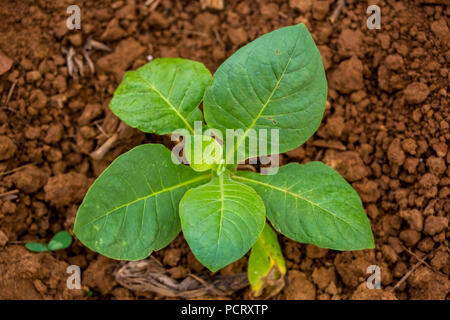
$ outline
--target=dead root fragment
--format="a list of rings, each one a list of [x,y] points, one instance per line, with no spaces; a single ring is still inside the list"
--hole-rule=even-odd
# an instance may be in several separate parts
[[[19,167],[13,169],[8,171],[0,172],[0,177],[4,175],[12,174],[13,173],[21,170],[29,166],[37,164],[33,162],[34,163],[29,163]]]
[[[95,66],[90,56],[91,52],[95,50],[100,51],[104,51],[109,52],[112,50],[104,44],[89,37],[83,47],[82,51],[82,55],[78,55],[72,47],[66,48],[62,48],[62,52],[66,55],[66,61],[69,75],[76,81],[78,81],[79,77],[83,77],[85,75],[84,68],[84,59],[92,76],[95,74]]]
[[[419,259],[419,261],[404,275],[390,291],[393,292],[398,288],[399,288],[401,284],[405,282],[417,268],[419,268],[421,264],[423,264],[428,257],[433,253],[433,251],[429,253],[422,259]]]
[[[3,193],[0,194],[0,199],[4,201],[13,200],[19,197],[17,195],[19,192],[20,191],[16,189],[14,190],[13,190]]]
[[[13,83],[8,93],[5,105],[7,107],[9,102],[11,98],[18,81],[17,78]]]
[[[145,4],[146,6],[150,6],[149,9],[150,12],[154,11],[160,3],[160,0],[147,0]]]
[[[106,45],[89,37],[86,42],[85,47],[84,45],[84,50],[91,51],[93,50],[110,52],[113,50]]]
[[[127,130],[128,126],[122,122],[121,122],[116,132],[111,136],[97,149],[91,153],[90,154],[91,158],[95,160],[102,160],[105,156],[116,144],[116,143],[124,137],[121,137],[123,133]]]
[[[90,57],[90,52],[84,48],[83,51],[83,56],[85,59],[90,70],[91,74],[95,74],[95,66],[93,62]]]
[[[334,24],[337,20],[339,17],[342,10],[345,5],[346,0],[338,0],[338,1],[337,5],[330,18],[329,19],[330,22]]]
[[[114,273],[117,281],[123,286],[131,290],[141,292],[152,292],[165,297],[177,297],[185,299],[189,299],[208,296],[228,296],[241,289],[245,288],[248,284],[247,273],[242,273],[228,276],[216,275],[209,277],[203,274],[199,275],[194,275],[190,274],[181,281],[173,280],[164,267],[155,259],[146,259],[148,260],[133,261],[122,264],[118,266]]]
[[[107,153],[116,143],[118,139],[118,133],[116,133],[107,139],[107,141],[96,150],[91,153],[90,156],[95,160],[100,160],[104,158],[104,157]]]
[[[62,48],[62,52],[66,55],[66,62],[67,66],[68,74],[77,81],[78,81],[78,74],[79,76],[78,68],[74,61],[75,51],[72,47],[68,47],[70,48]]]
[[[74,56],[73,59],[73,60],[75,63],[77,67],[77,68],[79,71],[80,76],[83,77],[84,75],[84,68],[82,58],[81,60],[78,56]]]

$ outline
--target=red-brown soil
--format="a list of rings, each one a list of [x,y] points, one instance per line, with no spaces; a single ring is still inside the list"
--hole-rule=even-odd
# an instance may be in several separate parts
[[[22,246],[29,240],[47,241],[59,230],[72,230],[77,207],[96,176],[118,155],[143,142],[170,143],[168,138],[143,134],[127,127],[120,131],[119,143],[101,160],[94,160],[88,155],[107,140],[119,128],[119,121],[108,109],[109,101],[125,70],[137,68],[147,62],[147,57],[182,57],[201,61],[212,71],[241,46],[261,35],[280,27],[304,22],[311,31],[322,54],[329,82],[327,111],[321,128],[305,145],[281,156],[281,162],[321,160],[338,170],[359,192],[374,230],[376,249],[357,252],[339,252],[296,243],[280,236],[288,268],[287,285],[276,299],[449,299],[449,276],[448,222],[450,210],[450,133],[449,84],[450,42],[448,1],[348,1],[334,25],[329,20],[337,1],[320,0],[248,1],[225,0],[224,10],[201,9],[200,1],[177,1],[163,0],[155,7],[139,0],[78,1],[82,11],[81,30],[70,31],[65,27],[66,9],[73,1],[23,1],[3,0],[0,9],[0,51],[14,61],[11,69],[0,77],[0,250],[0,299],[78,299],[89,298],[111,299],[162,298],[152,294],[132,292],[115,282],[112,271],[118,263],[90,251],[77,241],[69,249],[51,253],[30,253]],[[154,255],[167,267],[174,279],[204,270],[190,252],[183,238],[179,236],[172,244]],[[96,67],[96,75],[91,75],[87,66],[78,83],[69,74],[62,48],[72,46],[80,59],[83,46],[90,36],[112,48],[113,52],[95,51],[90,56]],[[66,285],[66,267],[72,264],[81,266],[83,290],[67,290]],[[365,289],[366,269],[372,263],[381,267],[382,290]],[[381,30],[369,30],[366,26],[368,4],[378,4],[381,8]],[[247,257],[219,271],[224,275],[245,271]],[[250,294],[247,288],[230,298],[248,298]],[[408,272],[424,257],[425,261],[412,272]],[[14,88],[8,102],[8,95],[13,84]],[[0,68],[7,69],[8,60]],[[406,276],[393,291],[393,287]]]

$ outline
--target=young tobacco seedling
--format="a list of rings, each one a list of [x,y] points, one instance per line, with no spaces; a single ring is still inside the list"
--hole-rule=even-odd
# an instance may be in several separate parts
[[[187,146],[183,149],[192,166],[182,165],[173,160],[173,154],[162,145],[152,144],[141,145],[118,157],[97,179],[87,193],[78,211],[74,229],[76,235],[87,247],[108,257],[123,260],[139,260],[168,245],[182,231],[195,257],[211,271],[216,271],[240,258],[252,249],[249,260],[249,280],[257,295],[267,288],[273,294],[281,289],[286,268],[276,234],[266,222],[266,217],[277,231],[294,240],[336,250],[358,250],[374,247],[373,235],[358,194],[337,172],[321,162],[313,162],[303,165],[292,163],[281,167],[276,174],[264,174],[237,171],[236,161],[270,154],[269,146],[276,145],[280,154],[302,145],[318,128],[323,116],[327,94],[327,84],[320,53],[304,24],[279,29],[264,35],[240,49],[221,65],[213,77],[201,63],[178,58],[159,58],[136,70],[126,73],[111,102],[110,108],[124,123],[144,131],[162,135],[181,131]],[[209,135],[194,130],[196,121],[202,122],[203,116],[211,132],[222,134],[224,147]],[[252,136],[266,147],[257,149],[249,147]],[[209,158],[198,161],[191,160],[198,153]],[[228,129],[241,133],[230,137],[225,134]],[[203,101],[204,115],[198,106]],[[195,144],[188,146],[192,136]],[[279,141],[274,140],[275,131]]]
[[[54,251],[67,248],[71,245],[72,241],[72,237],[70,233],[66,231],[61,231],[54,235],[53,237],[48,244],[45,244],[37,242],[30,242],[25,245],[26,248],[31,251],[36,252],[41,252]]]

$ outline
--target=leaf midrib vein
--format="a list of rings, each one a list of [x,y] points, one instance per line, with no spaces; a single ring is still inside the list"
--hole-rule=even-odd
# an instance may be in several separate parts
[[[222,227],[224,210],[224,186],[223,175],[220,175],[219,178],[220,197],[221,205],[220,211],[219,230],[218,235],[217,248],[219,248],[220,244],[221,235],[222,231]]]
[[[140,201],[149,199],[150,198],[166,192],[169,192],[178,188],[203,180],[205,180],[211,176],[210,174],[202,176],[201,176],[184,182],[155,192],[143,197],[141,197],[127,203],[121,205],[115,208],[96,218],[84,225],[82,227],[95,222],[103,218],[108,216],[112,213],[122,208],[127,207],[131,205]]]
[[[185,124],[187,127],[191,132],[192,133],[194,133],[194,130],[187,120],[187,119],[183,117],[183,116],[178,110],[155,86],[146,79],[138,72],[139,77],[147,84],[150,88],[151,89],[156,92],[177,115]]]
[[[351,227],[354,228],[354,227],[351,223],[346,220],[323,207],[297,194],[290,191],[290,190],[277,187],[273,185],[256,180],[235,175],[233,178],[236,179],[249,182],[250,183],[258,184],[273,189],[271,190],[276,190],[302,200],[308,203],[314,207],[317,207],[334,217],[334,218],[342,221],[347,224]]]
[[[262,106],[259,112],[255,118],[247,129],[237,142],[236,145],[234,152],[233,153],[232,152],[233,158],[236,151],[245,139],[246,138],[249,131],[254,127],[256,123],[259,119],[267,106],[270,103],[273,96],[279,87],[279,85],[285,74],[291,62],[293,54],[295,51],[297,45],[298,39],[296,39],[295,45],[292,51],[294,51],[289,55],[289,59],[287,63],[275,85],[272,91],[266,101]],[[227,163],[229,160],[231,159],[227,159]]]

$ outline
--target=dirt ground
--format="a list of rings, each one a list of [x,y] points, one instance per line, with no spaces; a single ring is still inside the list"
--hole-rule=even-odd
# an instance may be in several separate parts
[[[178,1],[110,0],[99,1],[31,0],[21,1],[3,0],[0,9],[0,51],[14,62],[11,69],[0,76],[0,299],[163,299],[152,293],[133,292],[119,285],[111,274],[118,262],[91,252],[77,241],[67,250],[38,254],[27,251],[23,244],[30,240],[47,241],[59,230],[72,230],[77,209],[88,187],[115,157],[143,142],[169,143],[170,138],[140,133],[130,127],[120,131],[118,143],[99,161],[88,156],[118,130],[119,121],[108,108],[111,97],[124,72],[145,64],[149,57],[183,57],[203,62],[212,72],[238,48],[259,36],[278,28],[302,22],[308,26],[322,54],[329,84],[328,104],[324,120],[318,132],[304,145],[281,156],[281,163],[321,160],[338,170],[359,193],[373,228],[377,248],[356,252],[339,252],[296,243],[280,236],[288,270],[286,287],[274,299],[448,299],[450,290],[449,273],[450,153],[449,65],[450,61],[449,1],[375,1],[348,1],[335,23],[329,21],[338,1],[330,0],[244,0],[225,0],[224,9],[214,10],[201,5],[200,1]],[[174,280],[203,270],[180,235],[171,245],[153,255],[165,265]],[[77,264],[82,270],[82,290],[66,289],[66,267]],[[366,270],[371,264],[381,267],[382,290],[365,289]],[[71,75],[63,49],[73,48],[78,60],[84,63],[83,75],[77,80]],[[90,72],[82,49],[90,39],[101,41],[113,51],[94,50],[89,56],[95,67],[95,75]],[[381,7],[381,29],[369,30],[366,26],[367,6],[375,3]],[[81,9],[81,30],[67,30],[67,7],[75,2]],[[247,256],[220,271],[223,275],[246,272]],[[250,298],[248,288],[237,292],[228,298]]]

